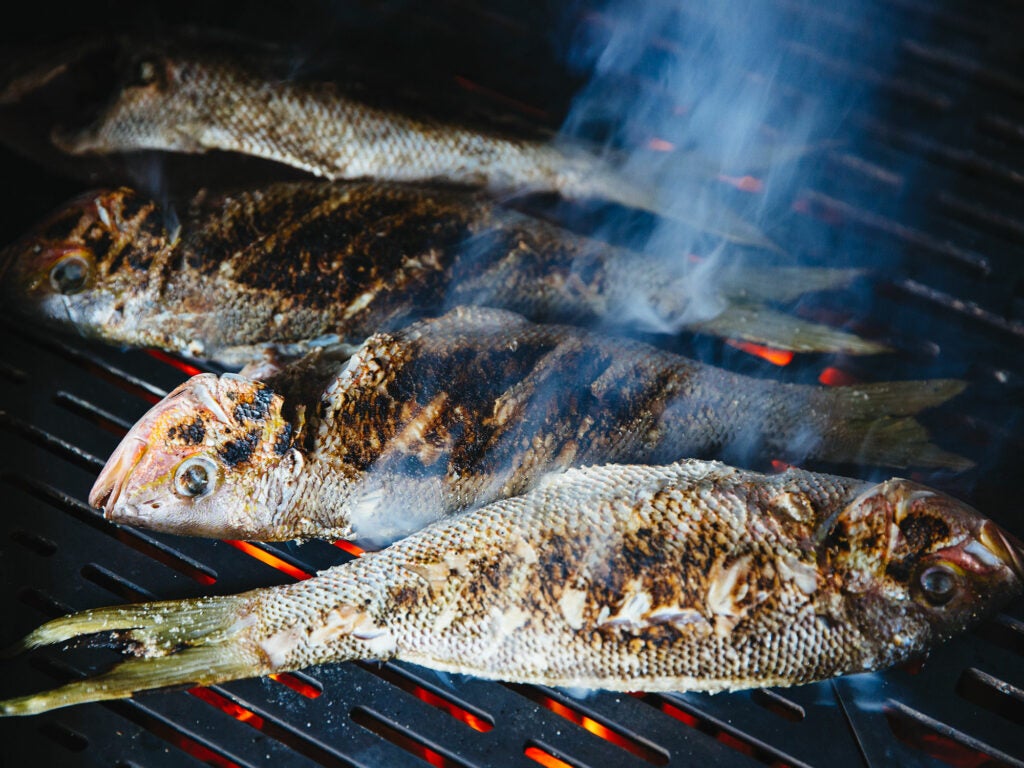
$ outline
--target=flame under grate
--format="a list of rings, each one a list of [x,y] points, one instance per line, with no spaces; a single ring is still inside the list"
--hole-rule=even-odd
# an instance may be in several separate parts
[[[63,710],[22,721],[0,721],[0,734],[12,765],[178,766],[190,763],[224,766],[541,766],[664,765],[876,766],[883,765],[1024,766],[1024,606],[1019,601],[1006,612],[935,652],[923,667],[802,687],[714,696],[595,694],[579,700],[546,688],[445,678],[407,664],[337,664],[293,674]],[[984,349],[973,359],[993,361],[967,372],[981,394],[937,426],[967,440],[962,452],[984,460],[970,500],[1019,535],[1024,529],[1013,470],[1024,450],[1012,422],[1020,417],[1024,304],[1024,80],[1017,76],[1024,50],[1012,34],[1024,20],[1018,7],[994,2],[981,14],[966,2],[937,8],[911,0],[891,0],[887,10],[922,38],[892,36],[886,47],[900,71],[887,76],[889,62],[847,60],[794,44],[791,54],[816,60],[829,79],[869,81],[901,108],[882,120],[867,112],[852,119],[869,140],[826,152],[819,186],[803,190],[792,203],[802,228],[852,232],[866,252],[905,251],[910,270],[880,286],[873,314],[852,321],[900,348],[899,375],[933,375],[961,349]],[[4,358],[0,363],[0,489],[7,509],[0,526],[0,595],[8,640],[61,613],[114,602],[226,594],[303,577],[360,554],[352,544],[311,542],[300,547],[184,539],[113,527],[83,501],[97,472],[128,426],[195,368],[168,355],[119,352],[50,336],[3,319]],[[58,647],[2,664],[6,691],[29,691],[51,686],[116,658],[107,648],[85,647],[66,652]],[[779,373],[831,385],[883,377],[873,361],[823,362],[742,347],[721,352],[748,356],[768,377]],[[438,4],[437,13],[460,11],[474,24],[500,26],[506,35],[526,34],[510,9],[507,16],[452,2]],[[497,85],[462,77],[462,86],[504,107],[543,114]],[[901,171],[909,155],[925,165],[929,189],[916,189]],[[723,178],[740,196],[760,193],[757,178]],[[776,3],[791,13],[827,13],[796,0]],[[802,307],[809,319],[835,320],[832,307]],[[923,214],[908,224],[907,207]]]

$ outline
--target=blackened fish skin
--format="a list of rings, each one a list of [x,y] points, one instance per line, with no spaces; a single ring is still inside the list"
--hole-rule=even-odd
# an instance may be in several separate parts
[[[790,300],[811,291],[840,287],[858,276],[857,270],[792,268],[731,270],[711,290],[682,256],[654,257],[614,247],[501,207],[465,190],[369,182],[339,183],[301,182],[270,185],[220,196],[197,195],[178,218],[146,196],[126,188],[88,193],[67,205],[9,248],[0,261],[4,302],[80,334],[123,345],[152,346],[239,367],[261,360],[268,351],[292,357],[326,338],[356,344],[375,331],[391,329],[457,305],[484,305],[514,310],[537,320],[676,331],[685,327],[803,351],[881,352],[886,347],[843,332],[771,311],[757,302]],[[781,319],[781,332],[767,335],[768,319]]]
[[[959,381],[886,382],[856,387],[801,386],[741,376],[644,345],[567,326],[535,325],[508,311],[461,307],[439,318],[370,337],[351,357],[319,351],[263,383],[233,375],[201,374],[182,385],[138,421],[108,461],[89,498],[115,521],[182,534],[268,540],[355,535],[372,545],[390,542],[445,514],[524,492],[551,470],[610,461],[671,462],[683,457],[743,451],[776,457],[794,449],[826,460],[963,467],[963,460],[928,443],[926,431],[909,414],[947,399],[963,389]],[[199,492],[181,485],[194,469],[206,478]]]
[[[0,702],[0,715],[27,714],[168,685],[207,684],[353,659],[402,659],[436,669],[516,682],[621,690],[726,690],[805,683],[847,673],[880,669],[908,660],[972,625],[1022,591],[1022,552],[1018,541],[962,502],[912,482],[896,478],[880,484],[796,470],[769,477],[713,462],[688,461],[661,467],[610,465],[573,470],[550,477],[529,493],[442,520],[378,553],[329,569],[306,581],[237,595],[96,609],[49,622],[26,638],[21,647],[62,642],[86,633],[116,629],[139,658],[49,692]]]

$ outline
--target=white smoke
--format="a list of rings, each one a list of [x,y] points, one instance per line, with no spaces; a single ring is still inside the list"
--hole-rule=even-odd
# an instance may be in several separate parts
[[[654,329],[673,334],[686,323],[716,316],[724,307],[717,288],[722,271],[730,269],[741,254],[790,263],[809,245],[788,239],[784,222],[791,212],[794,193],[803,183],[804,160],[833,142],[853,103],[865,96],[829,81],[816,57],[805,55],[809,45],[839,57],[844,49],[864,43],[857,30],[837,23],[834,16],[816,10],[760,0],[727,0],[699,3],[607,1],[600,9],[580,13],[564,50],[569,64],[590,77],[577,95],[561,133],[568,143],[601,141],[601,151],[633,182],[652,193],[669,216],[659,218],[650,228],[645,251],[674,259],[686,275],[694,302],[677,322],[666,323],[654,309],[645,306],[647,296],[639,289],[627,303],[632,316],[651,319]],[[735,244],[738,240],[749,243],[756,232],[765,238],[760,248]],[[842,265],[844,257],[838,253],[830,266]]]

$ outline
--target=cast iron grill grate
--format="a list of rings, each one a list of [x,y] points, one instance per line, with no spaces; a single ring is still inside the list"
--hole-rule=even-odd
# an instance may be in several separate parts
[[[0,720],[5,758],[13,765],[179,766],[193,762],[224,766],[556,766],[745,765],[836,766],[943,764],[958,766],[1024,766],[1024,606],[1020,601],[973,633],[936,650],[921,670],[901,669],[804,687],[713,696],[593,694],[582,699],[539,687],[445,678],[407,664],[343,664],[271,679],[246,680],[206,689],[142,695],[133,700],[72,708],[25,720]],[[791,54],[817,60],[827,78],[870,82],[880,89],[885,110],[855,112],[848,124],[868,137],[823,153],[812,183],[795,196],[792,242],[828,243],[828,233],[840,229],[883,274],[868,314],[838,318],[900,347],[897,361],[797,359],[783,370],[757,358],[744,363],[770,375],[835,383],[843,380],[964,374],[973,387],[957,406],[936,415],[932,428],[945,433],[944,443],[980,461],[968,478],[926,478],[966,498],[1019,536],[1024,530],[1016,479],[1024,446],[1018,432],[1024,416],[1024,77],[1024,50],[1016,36],[1024,11],[1014,3],[947,3],[941,8],[911,0],[890,0],[875,31],[886,53],[881,60],[842,59],[828,51],[792,45]],[[5,500],[0,532],[0,592],[8,641],[65,612],[117,602],[231,593],[299,578],[354,556],[351,548],[318,541],[296,546],[183,539],[112,526],[84,502],[95,475],[128,426],[187,375],[187,366],[170,357],[113,350],[48,334],[3,317],[4,360],[0,361],[0,492]],[[2,663],[5,693],[41,689],[115,660],[109,648],[50,649]],[[513,5],[484,13],[473,5],[438,2],[435,16],[464,19],[458,23],[500,26],[510,36],[525,34]],[[796,0],[777,2],[785,13],[829,15],[827,11]],[[838,319],[834,307],[809,303],[799,310],[812,318]],[[885,262],[888,251],[906,254],[899,270]],[[31,173],[16,159],[4,156],[15,175]],[[12,236],[28,222],[11,222],[5,232]],[[722,348],[725,363],[744,353]]]

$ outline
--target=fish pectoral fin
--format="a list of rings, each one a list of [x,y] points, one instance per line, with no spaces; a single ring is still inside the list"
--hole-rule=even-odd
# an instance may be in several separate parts
[[[0,701],[0,716],[34,714],[74,704],[126,697],[140,691],[179,685],[204,685],[273,672],[271,662],[255,643],[249,641],[247,629],[258,623],[249,598],[238,596],[162,602],[89,610],[49,622],[25,638],[14,650],[25,650],[104,631],[123,631],[126,645],[141,658],[130,659],[101,674],[72,682],[53,690]]]

